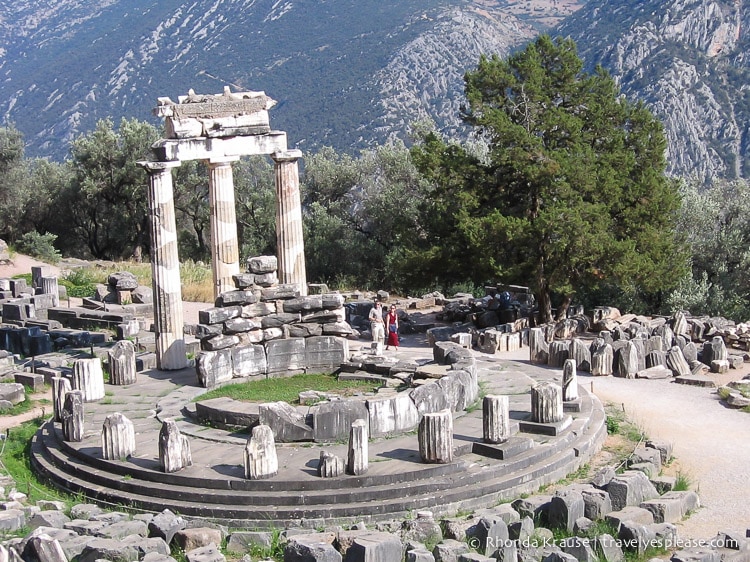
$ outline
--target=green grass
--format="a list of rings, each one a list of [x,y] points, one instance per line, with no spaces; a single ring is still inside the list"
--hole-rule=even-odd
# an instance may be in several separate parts
[[[228,385],[210,391],[195,398],[194,401],[202,401],[213,398],[226,397],[243,401],[253,401],[272,402],[281,401],[293,404],[299,403],[299,393],[308,390],[312,390],[324,392],[334,392],[342,394],[350,394],[354,391],[371,391],[380,386],[368,381],[339,381],[333,374],[307,374],[284,378],[275,378]]]
[[[678,471],[675,484],[673,488],[674,491],[689,491],[692,487],[692,481],[690,477],[686,474],[681,471]]]
[[[2,464],[2,471],[12,477],[16,484],[17,490],[27,495],[29,503],[32,504],[39,500],[59,500],[70,504],[70,498],[57,490],[41,483],[31,468],[29,458],[30,441],[33,436],[44,420],[38,418],[10,430],[5,441],[3,441],[0,450],[0,460]]]

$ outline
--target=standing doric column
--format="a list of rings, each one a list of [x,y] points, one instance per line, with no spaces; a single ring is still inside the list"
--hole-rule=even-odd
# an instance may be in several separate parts
[[[237,229],[233,175],[231,164],[236,158],[208,160],[211,241],[212,265],[215,298],[221,293],[236,289],[232,277],[240,273],[239,260],[239,247]]]
[[[275,178],[277,202],[276,223],[278,270],[278,276],[281,283],[286,284],[296,284],[302,296],[307,296],[306,268],[305,263],[301,205],[299,186],[298,160],[302,155],[300,150],[289,150],[274,152],[271,156],[275,163]]]
[[[153,287],[157,369],[162,370],[175,370],[185,368],[187,364],[184,336],[184,327],[176,223],[175,216],[171,168],[179,166],[180,162],[138,162],[148,172],[150,181],[148,196],[151,239],[151,256]]]

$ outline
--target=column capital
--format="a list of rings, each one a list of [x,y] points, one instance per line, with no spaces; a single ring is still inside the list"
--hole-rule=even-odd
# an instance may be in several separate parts
[[[302,151],[297,149],[289,149],[291,150],[279,151],[275,152],[270,155],[273,160],[278,163],[283,162],[292,162],[297,160],[302,157]]]
[[[178,167],[181,165],[181,161],[138,161],[137,164],[139,167],[144,168],[147,172],[152,173],[158,172]]]
[[[230,164],[234,162],[239,161],[240,157],[238,156],[220,156],[216,157],[211,157],[206,160],[206,163],[210,166],[218,166],[228,164]]]

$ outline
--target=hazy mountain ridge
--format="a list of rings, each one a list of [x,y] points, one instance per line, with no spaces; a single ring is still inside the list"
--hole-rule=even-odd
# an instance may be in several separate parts
[[[153,0],[124,1],[100,0],[87,7],[79,0],[61,0],[53,7],[42,1],[25,1],[3,10],[0,19],[0,47],[7,53],[0,65],[0,115],[25,133],[31,155],[65,156],[68,140],[93,128],[98,118],[123,116],[149,120],[157,97],[184,95],[190,87],[203,93],[220,92],[226,83],[237,89],[264,90],[280,102],[271,115],[273,127],[288,131],[291,144],[310,150],[327,143],[343,150],[355,150],[403,133],[404,124],[427,115],[442,126],[444,118],[451,122],[448,130],[455,130],[463,71],[475,65],[481,52],[507,53],[511,47],[534,36],[531,27],[506,13],[501,1],[425,0],[418,7],[395,0],[202,0],[164,4]]]
[[[569,35],[577,42],[581,56],[591,65],[601,63],[619,81],[626,95],[644,100],[664,124],[669,143],[668,154],[669,170],[672,174],[693,176],[705,181],[715,177],[750,178],[750,160],[748,156],[750,129],[750,75],[748,67],[748,26],[750,22],[750,6],[743,1],[685,0],[626,2],[619,0],[596,0],[567,20],[559,29],[562,34]]]

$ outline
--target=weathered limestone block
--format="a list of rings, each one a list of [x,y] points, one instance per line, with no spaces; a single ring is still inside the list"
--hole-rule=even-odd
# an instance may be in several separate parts
[[[149,536],[153,537],[162,538],[168,544],[170,544],[175,533],[180,530],[186,528],[187,522],[184,518],[175,514],[167,508],[161,512],[155,515],[148,523],[148,528]]]
[[[568,531],[572,531],[576,520],[585,515],[585,504],[583,496],[580,492],[573,490],[563,490],[556,493],[551,499],[547,514],[549,524],[553,528],[560,528]]]
[[[278,268],[278,261],[276,256],[269,255],[265,256],[258,256],[249,258],[247,262],[248,270],[250,273],[257,274],[262,274],[276,272]]]
[[[315,372],[319,370],[326,370],[333,371],[349,359],[349,341],[341,337],[327,335],[325,336],[305,338],[305,360],[307,367]]]
[[[565,554],[571,556],[578,562],[598,562],[599,559],[592,545],[591,540],[582,538],[577,536],[573,536],[562,540],[560,546]]]
[[[367,400],[366,404],[369,414],[369,422],[370,434],[375,437],[410,431],[414,429],[419,423],[419,412],[407,393],[400,393],[393,396],[376,397]],[[441,382],[449,377],[444,377]]]
[[[549,352],[543,328],[531,328],[529,332],[529,339],[530,361],[533,364],[547,364],[548,362]]]
[[[358,419],[367,419],[368,411],[364,402],[356,400],[343,400],[320,404],[314,407],[313,414],[313,439],[318,442],[342,440],[348,437],[353,422]]]
[[[251,437],[247,442],[244,453],[244,458],[245,478],[253,480],[268,478],[275,476],[278,472],[278,460],[273,432],[269,426],[261,424],[253,428]]]
[[[465,554],[470,552],[468,545],[465,542],[452,539],[446,539],[434,547],[433,554],[436,562],[441,561],[439,562],[457,561],[460,555]]]
[[[104,421],[101,436],[103,458],[109,460],[123,460],[135,453],[136,447],[134,425],[127,417],[120,413],[116,412],[107,416]]]
[[[472,541],[480,555],[493,557],[500,547],[509,540],[509,532],[507,523],[500,517],[494,514],[482,516],[471,532],[471,536],[476,540]],[[494,561],[494,558],[489,559]]]
[[[691,374],[691,369],[686,361],[682,352],[678,346],[674,346],[670,348],[666,358],[666,366],[671,370],[675,377],[680,376],[685,376]]]
[[[401,560],[403,556],[403,546],[401,541],[395,534],[384,532],[377,532],[373,531],[360,534],[354,538],[351,545],[346,552],[346,558],[347,562],[394,561]]]
[[[593,521],[599,520],[612,511],[612,506],[609,494],[604,490],[592,488],[581,491],[584,502],[584,516]]]
[[[569,357],[569,343],[566,341],[552,341],[548,347],[548,360],[547,364],[551,367],[556,368],[562,368],[563,364]]]
[[[84,402],[90,402],[102,399],[105,395],[104,380],[102,365],[99,358],[91,358],[89,359],[79,359],[74,362],[72,385],[73,390],[81,390]]]
[[[217,351],[203,351],[199,352],[196,358],[196,372],[199,385],[209,389],[214,388],[222,383],[232,379],[233,374],[232,351],[228,349]]]
[[[569,358],[576,362],[577,369],[583,372],[591,372],[591,351],[588,345],[580,339],[577,338],[570,341],[569,348]]]
[[[508,440],[511,435],[509,412],[509,400],[508,396],[500,395],[486,395],[483,400],[483,438],[486,443],[502,443]]]
[[[89,538],[81,554],[75,559],[81,562],[93,562],[97,560],[147,560],[149,553],[164,555],[169,555],[169,546],[160,538],[146,538],[135,534],[121,539],[101,538]]]
[[[236,346],[231,349],[231,375],[234,377],[247,377],[266,374],[267,370],[267,359],[264,346],[249,344]]]
[[[332,543],[333,538],[328,538],[326,533],[312,533],[305,535],[295,535],[290,538],[284,548],[284,560],[287,562],[342,562],[342,556],[335,548]]]
[[[306,356],[306,344],[304,338],[299,338],[291,339],[275,340],[267,342],[268,373],[282,373],[289,371],[301,370],[305,368]]]
[[[568,402],[578,400],[579,396],[576,363],[575,359],[567,359],[563,366],[563,401]]]
[[[730,367],[728,360],[712,360],[710,366],[710,371],[713,373],[722,374],[728,372]]]
[[[16,382],[11,383],[0,383],[0,400],[8,402],[12,404],[19,404],[25,400],[25,389],[22,383]]]
[[[451,342],[455,343],[467,349],[471,348],[472,343],[471,342],[471,334],[467,332],[461,332],[463,333],[458,333],[451,335]]]
[[[74,390],[65,394],[64,404],[61,416],[62,429],[65,440],[71,442],[79,442],[83,440],[84,430],[84,404],[83,393],[78,390]]]
[[[633,341],[629,341],[622,347],[618,348],[615,352],[614,371],[614,375],[623,378],[634,378],[639,369],[639,356],[637,346]]]
[[[592,353],[591,364],[591,374],[594,376],[608,376],[613,374],[614,351],[610,344],[603,344]]]
[[[199,323],[207,325],[220,324],[225,322],[231,319],[243,316],[243,307],[236,305],[235,306],[213,307],[205,309],[199,311],[198,315]]]
[[[125,339],[116,343],[108,352],[108,359],[110,375],[110,383],[114,385],[128,385],[136,383],[136,355],[134,343]]]
[[[420,416],[426,413],[433,413],[450,407],[448,400],[441,386],[436,383],[430,383],[416,387],[409,392],[409,396],[415,405]]]
[[[669,325],[664,324],[654,329],[654,335],[658,336],[662,338],[663,345],[662,349],[667,350],[671,348],[675,344],[675,340],[674,333]]]
[[[65,553],[60,543],[57,539],[52,538],[49,534],[43,533],[34,536],[26,542],[23,552],[23,560],[35,560],[47,562],[68,562],[68,558]]]
[[[313,428],[306,424],[304,415],[299,412],[292,406],[285,402],[274,402],[259,405],[259,423],[270,427],[276,440],[283,443],[289,442],[313,440]]]
[[[186,437],[181,434],[175,420],[168,419],[163,421],[159,436],[159,459],[162,470],[167,473],[172,473],[177,472],[183,468],[192,465],[192,457],[189,442]]]
[[[321,451],[318,466],[318,476],[325,478],[331,478],[340,476],[344,474],[346,469],[344,459],[327,451]]]
[[[501,333],[493,329],[487,329],[479,334],[478,345],[479,352],[494,354],[499,348]]]
[[[666,360],[667,360],[665,352],[658,350],[652,350],[647,353],[646,358],[646,368],[658,367],[666,367]],[[661,343],[661,338],[657,340]]]
[[[610,496],[613,510],[618,512],[627,506],[636,506],[644,501],[656,498],[659,496],[658,492],[645,474],[639,471],[626,471],[614,477],[608,484],[606,489]]]
[[[402,531],[401,535],[403,540],[407,545],[414,542],[422,544],[430,543],[435,544],[443,540],[443,533],[440,525],[435,519],[432,512],[428,510],[421,510],[416,512],[416,518],[404,520],[402,524]]]
[[[217,549],[216,545],[221,545],[223,538],[221,530],[209,527],[192,527],[176,532],[174,538],[174,544],[185,553],[187,558],[193,562],[208,562],[210,559],[198,554],[197,550],[212,547],[208,552],[214,553],[213,559],[219,561],[224,561],[226,560]]]
[[[240,340],[238,336],[234,335],[218,335],[211,337],[202,339],[200,343],[201,349],[205,351],[217,351],[230,348],[239,344]]]
[[[531,417],[533,422],[542,423],[553,423],[561,421],[564,416],[562,393],[561,387],[551,382],[541,382],[534,385],[531,389]]]
[[[721,336],[714,336],[711,340],[706,342],[703,344],[701,360],[705,364],[709,366],[711,365],[712,361],[719,360],[727,360],[728,354],[724,340]]]
[[[641,379],[664,379],[673,377],[673,373],[670,369],[663,365],[656,365],[643,370],[639,370],[636,374],[636,378]]]
[[[216,302],[217,307],[223,307],[242,306],[256,303],[258,299],[255,293],[251,290],[245,290],[239,289],[237,290],[227,291],[222,293],[217,297]]]
[[[453,459],[453,421],[452,412],[447,409],[437,413],[425,414],[419,424],[418,433],[419,451],[423,462],[430,463],[450,463]]]
[[[656,523],[674,523],[680,521],[686,516],[700,507],[700,501],[698,496],[695,492],[689,491],[670,491],[657,498],[642,502],[638,506],[651,512]]]
[[[369,439],[369,431],[367,419],[358,419],[351,424],[348,448],[348,452],[347,465],[346,469],[349,474],[357,476],[366,473],[368,469]]]

